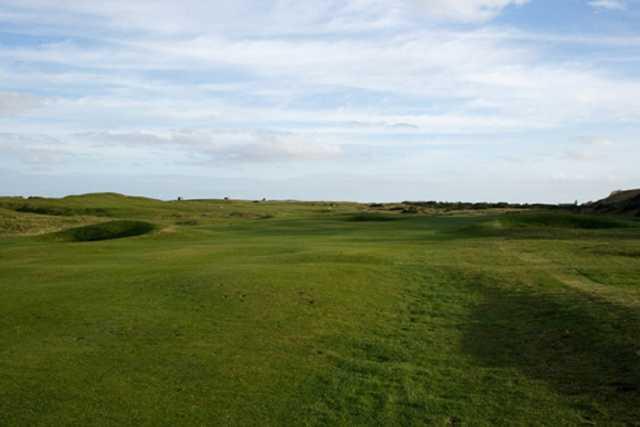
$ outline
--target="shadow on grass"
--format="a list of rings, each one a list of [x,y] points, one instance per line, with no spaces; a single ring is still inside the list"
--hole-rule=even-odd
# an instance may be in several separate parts
[[[396,221],[404,218],[397,215],[393,215],[377,213],[365,212],[361,212],[355,214],[349,215],[346,219],[347,221],[356,222],[379,222]]]
[[[501,216],[482,218],[456,228],[443,229],[442,235],[452,239],[487,238],[497,238],[515,240],[549,240],[590,240],[608,237],[623,240],[637,240],[640,236],[640,229],[636,223],[627,220],[604,218],[583,217],[576,215],[547,214],[543,215],[508,214]]]
[[[464,334],[463,348],[484,366],[499,368],[515,368],[533,380],[544,382],[566,400],[568,404],[580,412],[586,423],[640,425],[640,314],[639,309],[619,306],[570,290],[559,288],[552,293],[543,293],[531,291],[521,292],[496,288],[486,288],[486,301],[474,311],[469,329]]]
[[[80,242],[88,242],[95,241],[116,239],[137,236],[149,233],[155,229],[154,225],[150,223],[142,221],[135,221],[119,220],[68,229],[55,234],[55,236],[67,241]]]

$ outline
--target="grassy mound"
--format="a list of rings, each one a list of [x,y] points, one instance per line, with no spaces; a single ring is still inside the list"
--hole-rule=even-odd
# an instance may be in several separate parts
[[[552,238],[573,236],[577,233],[621,230],[638,228],[638,224],[634,221],[621,218],[598,215],[592,215],[553,211],[523,212],[524,213],[510,213],[468,224],[463,224],[460,228],[451,230],[449,232],[459,236],[491,237],[536,238]]]
[[[616,191],[606,198],[595,202],[582,205],[581,209],[586,212],[616,214],[622,214],[634,216],[640,216],[640,189],[633,189],[635,190]]]
[[[97,222],[95,218],[82,216],[55,216],[18,212],[11,210],[0,208],[0,237],[7,236],[35,235],[51,233],[65,229],[91,224]]]
[[[154,230],[155,226],[151,223],[140,221],[136,221],[118,220],[97,224],[74,228],[63,231],[57,234],[67,240],[81,242],[95,241],[115,239],[142,235],[150,232]]]
[[[579,214],[563,213],[540,213],[512,214],[503,219],[503,223],[508,226],[524,226],[545,227],[558,228],[581,229],[602,229],[623,228],[631,226],[627,221],[599,216]]]
[[[68,196],[60,199],[39,197],[20,198],[12,197],[0,197],[0,208],[11,210],[21,213],[26,213],[53,216],[88,216],[121,218],[126,217],[154,216],[161,215],[165,206],[164,202],[159,200],[121,195],[116,193],[93,193],[84,195]]]
[[[75,209],[67,207],[57,206],[41,206],[30,204],[24,204],[14,208],[15,212],[26,213],[30,213],[42,215],[59,216],[89,215],[98,216],[108,216],[107,210],[99,208],[89,208]]]

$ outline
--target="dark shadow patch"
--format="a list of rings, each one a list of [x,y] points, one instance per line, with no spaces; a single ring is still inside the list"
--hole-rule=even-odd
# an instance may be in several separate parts
[[[184,226],[195,226],[199,225],[199,224],[198,220],[192,219],[183,219],[185,220],[180,220],[175,222],[175,225]]]
[[[561,212],[542,212],[538,213],[513,213],[481,219],[469,224],[464,225],[459,228],[446,231],[443,234],[451,238],[494,238],[517,239],[572,239],[587,240],[600,237],[604,234],[617,239],[637,239],[640,235],[640,229],[635,222],[617,218]]]
[[[379,213],[365,212],[361,212],[347,217],[347,221],[356,222],[383,222],[399,220],[400,218],[396,216],[391,215],[387,215]]]
[[[592,254],[597,255],[611,256],[633,258],[640,258],[640,249],[624,248],[617,248],[611,247],[609,248],[596,248],[590,251]]]
[[[509,226],[539,226],[555,228],[583,229],[587,230],[621,228],[635,227],[637,225],[625,220],[603,216],[580,214],[576,214],[560,212],[556,213],[548,212],[542,213],[507,214],[502,221]]]
[[[107,240],[123,238],[137,236],[149,233],[155,229],[154,225],[150,223],[141,221],[135,221],[119,220],[86,226],[68,229],[55,234],[55,236],[64,240],[78,242],[85,242]]]
[[[628,425],[640,425],[640,312],[636,309],[615,305],[597,298],[559,287],[551,292],[518,291],[495,288],[485,288],[486,301],[475,309],[463,340],[463,349],[483,365],[498,368],[516,368],[534,380],[545,382],[581,413],[585,422]]]

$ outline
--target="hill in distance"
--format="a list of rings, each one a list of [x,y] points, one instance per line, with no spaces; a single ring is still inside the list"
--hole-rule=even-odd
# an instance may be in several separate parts
[[[610,214],[619,214],[640,216],[640,189],[634,189],[630,190],[621,190],[612,192],[608,197],[601,200],[583,205],[583,210],[587,212]]]

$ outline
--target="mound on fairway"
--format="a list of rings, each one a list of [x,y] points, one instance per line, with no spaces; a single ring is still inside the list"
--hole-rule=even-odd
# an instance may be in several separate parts
[[[82,242],[106,240],[116,239],[141,235],[148,233],[154,230],[155,226],[149,222],[139,221],[118,220],[103,223],[74,228],[68,229],[57,234],[66,240],[78,242]]]
[[[634,222],[623,218],[563,212],[541,212],[513,213],[505,214],[499,217],[468,225],[464,225],[459,229],[452,232],[468,236],[518,237],[541,238],[549,238],[573,233],[573,234],[582,232],[586,233],[601,232],[608,230],[623,230],[638,227]]]
[[[527,226],[576,229],[601,229],[624,228],[632,225],[623,220],[592,215],[564,213],[538,213],[532,214],[528,213],[526,214],[513,214],[506,217],[503,221],[506,225],[515,226]]]

